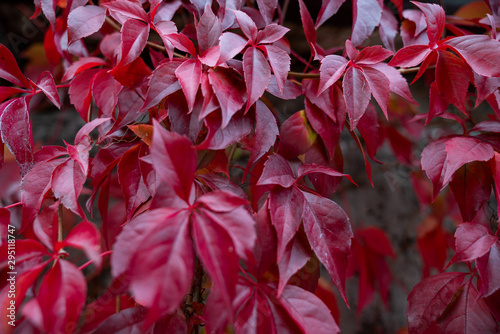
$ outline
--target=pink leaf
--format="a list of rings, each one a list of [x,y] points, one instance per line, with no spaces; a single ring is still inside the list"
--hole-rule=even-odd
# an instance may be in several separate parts
[[[390,82],[388,78],[381,72],[376,69],[367,66],[363,68],[363,73],[365,78],[369,85],[372,94],[382,110],[386,118],[388,119],[388,115],[387,108],[389,103],[390,89]]]
[[[460,287],[464,279],[465,274],[457,272],[445,272],[426,278],[416,285],[408,297],[408,308],[407,310],[409,333],[423,333],[429,328],[434,325],[452,300],[455,294]]]
[[[122,32],[122,46],[121,59],[117,67],[123,67],[131,63],[138,58],[144,49],[146,45],[149,36],[149,32],[150,28],[149,25],[140,21],[132,19],[128,19],[123,25],[121,30]]]
[[[257,5],[258,3],[259,10],[267,26],[271,24],[272,24],[274,15],[276,8],[278,8],[278,0],[257,0]]]
[[[177,195],[186,201],[189,200],[192,186],[196,169],[196,152],[191,142],[185,137],[175,133],[169,132],[162,127],[158,122],[154,121],[153,142],[151,152],[155,168],[159,177],[170,184]]]
[[[285,81],[288,75],[288,71],[290,70],[290,66],[291,60],[289,55],[282,49],[276,46],[270,45],[266,45],[265,48],[269,62],[275,77],[278,87],[282,96],[283,94],[286,82]]]
[[[274,23],[266,25],[264,29],[258,32],[255,43],[258,44],[264,44],[273,43],[281,39],[290,29],[287,28],[283,26]]]
[[[245,36],[250,40],[255,41],[257,36],[257,27],[254,21],[244,12],[237,10],[239,11],[233,11],[239,26]]]
[[[128,1],[119,0],[117,1],[108,2],[101,5],[107,8],[110,12],[112,16],[116,19],[122,24],[129,19],[134,19],[141,20],[147,23],[149,22],[149,17],[146,13],[143,8],[136,3]]]
[[[234,33],[230,32],[225,32],[219,37],[219,42],[221,55],[218,63],[223,63],[231,59],[235,56],[242,51],[247,44],[248,40]]]
[[[3,105],[5,106],[0,116],[0,123],[1,139],[7,146],[14,155],[20,167],[23,176],[30,171],[33,166],[33,147],[32,130],[29,115],[29,109],[28,109],[30,98],[31,97],[28,96],[24,97],[20,97],[7,102]]]
[[[500,65],[496,56],[496,55],[500,53],[500,42],[492,39],[484,35],[467,35],[469,36],[464,36],[453,38],[447,41],[446,45],[451,47],[455,51],[464,59],[474,72],[487,77],[495,77],[500,76]]]
[[[30,88],[30,84],[28,80],[24,76],[18,66],[15,58],[8,48],[0,44],[0,77],[18,86],[26,88]]]
[[[320,261],[325,267],[343,299],[347,303],[345,287],[345,280],[351,243],[351,239],[353,235],[349,221],[347,216],[340,206],[329,199],[308,193],[303,192],[305,202],[303,216],[304,229],[306,233],[312,249]]]
[[[207,50],[214,46],[219,44],[219,38],[222,33],[221,23],[217,17],[212,11],[211,7],[207,7],[202,16],[196,28],[197,40],[198,38],[199,53],[202,54]]]
[[[351,39],[352,43],[356,46],[362,44],[364,40],[372,34],[374,28],[378,26],[381,18],[382,10],[380,5],[377,0],[353,0],[353,25]]]
[[[93,5],[86,6],[82,6],[72,10],[68,17],[68,45],[82,38],[89,36],[94,33],[100,30],[100,29],[104,23],[106,15],[106,9],[102,7]]]
[[[103,66],[108,65],[106,61],[100,58],[94,57],[85,57],[79,59],[73,63],[71,65],[67,70],[61,81],[64,82],[72,79],[77,75],[82,72],[88,69],[99,66]]]
[[[320,82],[318,90],[318,94],[320,94],[340,79],[348,65],[348,61],[346,58],[336,55],[329,55],[321,60],[320,75]]]
[[[461,223],[458,227],[455,233],[455,254],[448,265],[458,262],[472,261],[486,254],[497,240],[497,238],[491,234],[488,228],[482,225],[474,223]]]
[[[189,112],[191,112],[193,109],[196,97],[201,80],[202,68],[202,63],[198,60],[191,59],[183,62],[175,71],[175,75],[179,81],[185,96],[188,103]]]
[[[400,72],[393,67],[389,66],[385,63],[380,63],[378,64],[370,65],[370,67],[376,69],[384,74],[389,80],[389,87],[391,91],[404,98],[409,102],[413,104],[418,105],[418,104],[413,98],[408,86],[406,79],[402,76]]]
[[[60,109],[61,103],[60,105],[60,100],[54,80],[50,72],[46,71],[42,73],[41,73],[37,81],[37,86],[58,109]]]
[[[444,29],[445,21],[445,12],[443,8],[437,4],[423,3],[412,1],[412,3],[416,5],[424,13],[427,25],[427,33],[429,40],[429,45],[436,45],[441,38]]]
[[[250,106],[262,96],[266,89],[270,81],[271,75],[271,70],[263,53],[258,48],[252,47],[246,50],[243,56],[243,67],[246,86],[247,87],[248,97],[246,111],[250,108]]]
[[[394,17],[393,13],[384,5],[382,12],[382,14],[379,26],[379,34],[383,44],[385,48],[394,52],[395,52],[395,44],[394,40],[399,31],[399,24],[398,20]]]
[[[78,198],[83,188],[83,186],[86,180],[86,176],[78,163],[72,159],[68,159],[53,170],[51,183],[55,198],[59,198],[64,206],[83,218],[85,216],[78,202]]]
[[[349,67],[345,73],[344,80],[343,79],[344,96],[349,117],[351,130],[356,128],[357,124],[364,113],[369,103],[371,95],[370,86],[361,69],[353,67]]]

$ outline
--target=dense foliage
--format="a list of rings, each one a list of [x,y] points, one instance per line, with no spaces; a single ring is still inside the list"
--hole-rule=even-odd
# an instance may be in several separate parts
[[[500,23],[499,1],[475,2],[451,17],[437,4],[414,2],[403,11],[403,1],[353,0],[352,31],[345,44],[326,51],[318,41],[318,29],[333,20],[345,0],[324,0],[315,20],[305,2],[298,0],[301,27],[311,52],[304,58],[290,47],[284,22],[289,1],[267,0],[145,0],[139,1],[35,0],[35,16],[44,15],[49,23],[43,46],[51,67],[36,79],[25,77],[8,48],[0,44],[0,76],[7,84],[0,88],[0,118],[2,175],[12,154],[17,162],[22,179],[19,186],[4,192],[0,209],[2,276],[0,332],[4,333],[180,333],[233,331],[237,333],[339,333],[336,297],[323,281],[327,273],[341,298],[347,304],[346,277],[358,275],[357,308],[360,313],[372,300],[376,291],[387,305],[391,280],[389,261],[396,254],[384,230],[370,226],[353,228],[347,214],[333,199],[344,184],[360,182],[344,172],[342,141],[354,141],[365,161],[366,177],[372,182],[371,162],[379,163],[377,153],[386,140],[396,159],[412,171],[411,181],[426,217],[416,243],[424,264],[422,280],[408,296],[408,333],[496,333],[500,319],[500,245],[498,223],[484,218],[483,207],[498,198],[500,190],[500,38],[496,28]],[[30,114],[47,101],[60,109],[75,108],[84,123],[70,144],[41,146],[33,141]],[[406,81],[413,77],[413,82],[424,83],[429,102],[418,108]],[[442,222],[452,215],[458,224],[452,244],[448,245]],[[101,296],[90,294],[96,279],[109,285]],[[376,29],[382,45],[368,45]],[[423,140],[426,145],[418,159],[414,151]],[[428,129],[441,129],[439,137],[430,137]],[[447,259],[449,246],[455,253]]]

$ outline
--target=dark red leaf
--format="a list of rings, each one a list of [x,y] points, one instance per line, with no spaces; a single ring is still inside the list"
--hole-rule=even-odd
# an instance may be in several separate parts
[[[208,133],[204,141],[197,146],[198,150],[210,149],[213,150],[222,150],[239,141],[252,131],[252,120],[248,116],[244,116],[240,113],[233,115],[233,116],[226,127],[221,126],[222,120],[220,115],[215,115],[211,114],[205,118],[205,122],[208,129]]]
[[[256,103],[256,109],[255,132],[254,140],[250,158],[248,164],[251,165],[257,161],[261,157],[273,146],[279,133],[275,117],[266,105],[262,101],[258,100]]]
[[[324,265],[343,299],[347,303],[345,288],[345,281],[349,252],[350,254],[351,239],[353,235],[349,221],[347,216],[340,206],[329,199],[308,193],[303,192],[305,200],[303,216],[304,229],[306,233],[311,247],[321,263]]]
[[[279,272],[279,283],[277,292],[277,296],[280,296],[292,276],[296,274],[302,267],[304,267],[311,257],[311,251],[304,233],[298,233],[291,242],[288,243],[278,264]]]
[[[135,87],[140,84],[151,74],[151,70],[145,63],[142,58],[139,57],[126,66],[117,66],[112,69],[109,73],[122,85],[126,87]]]
[[[500,262],[500,242],[497,240],[492,246],[489,252],[477,259],[476,265],[481,278],[481,284],[482,286],[480,291],[481,295],[486,297],[494,294],[495,292],[500,290],[500,275],[498,269]]]
[[[408,308],[407,310],[409,333],[423,333],[437,322],[439,317],[443,314],[462,284],[465,274],[457,272],[445,272],[426,278],[416,285],[408,297]]]
[[[263,48],[265,48],[269,62],[281,94],[281,97],[284,93],[284,89],[286,84],[286,79],[288,75],[288,71],[290,70],[290,62],[291,64],[290,56],[282,49],[276,46],[272,45],[267,45]]]
[[[158,122],[154,121],[153,142],[151,153],[156,171],[158,176],[171,185],[176,194],[187,202],[189,201],[194,178],[194,174],[196,170],[196,152],[191,142],[185,137],[175,133],[169,132],[162,127]]]
[[[199,53],[202,54],[207,50],[214,46],[219,44],[219,38],[222,33],[221,23],[217,17],[212,11],[211,7],[207,7],[200,19],[200,20],[196,28],[197,39],[198,41]]]
[[[5,103],[0,115],[0,128],[2,141],[7,145],[9,151],[13,153],[19,165],[23,176],[30,171],[33,166],[34,159],[33,152],[33,147],[32,130],[29,115],[29,106],[30,96],[15,98],[14,99]]]
[[[220,68],[209,70],[209,81],[213,88],[221,109],[222,115],[222,128],[226,127],[233,116],[244,104],[246,99],[246,91],[244,86],[242,80],[238,78],[232,70]]]
[[[303,110],[295,113],[282,124],[279,135],[280,139],[278,147],[278,152],[287,159],[292,159],[306,152],[313,144],[316,139],[317,135],[311,127],[307,119],[305,111]]]
[[[362,70],[354,67],[349,67],[345,73],[343,81],[343,91],[350,123],[351,130],[356,128],[357,124],[364,113],[369,103],[371,95],[370,86]]]
[[[384,74],[384,73],[374,68],[373,68],[367,66],[363,68],[363,73],[365,78],[369,85],[369,87],[373,96],[379,105],[388,120],[388,115],[387,108],[389,103],[390,89],[390,82],[388,78]]]
[[[94,33],[100,30],[100,29],[104,23],[106,15],[106,9],[102,7],[93,5],[89,5],[76,8],[68,15],[68,45],[82,38],[89,36]]]
[[[91,88],[94,76],[102,70],[96,69],[91,69],[80,73],[72,80],[70,86],[69,91],[70,101],[74,106],[84,121],[89,121],[89,113],[91,106],[91,102],[92,98],[91,93]]]
[[[317,18],[315,27],[316,29],[320,27],[323,23],[335,14],[336,14],[341,5],[346,1],[344,0],[323,0],[321,8]]]
[[[86,70],[94,67],[107,65],[106,61],[100,58],[94,57],[85,57],[78,60],[71,64],[67,70],[61,81],[64,82],[73,79],[77,75]]]
[[[261,176],[257,184],[260,185],[279,185],[285,188],[291,187],[296,181],[292,170],[290,166],[286,160],[279,154],[275,154],[270,156],[265,163],[265,166]]]
[[[92,94],[96,103],[100,110],[103,115],[107,117],[114,117],[115,113],[115,109],[118,102],[118,96],[123,87],[119,82],[114,79],[112,75],[103,70],[95,75],[92,86]]]
[[[486,254],[497,240],[497,238],[491,234],[488,228],[482,225],[474,223],[461,223],[455,233],[455,254],[448,265],[458,262],[472,261]]]
[[[316,44],[317,38],[317,33],[312,19],[306,5],[304,4],[303,0],[299,0],[300,14],[305,36],[308,43],[311,49],[311,53],[314,58],[317,58]]]
[[[459,294],[442,316],[438,321],[437,325],[441,331],[446,332],[475,333],[494,333],[497,329],[497,325],[483,299],[480,299],[477,291],[470,280],[461,287],[463,290],[458,292]]]
[[[147,94],[143,109],[148,109],[160,103],[163,98],[175,92],[181,88],[179,81],[175,73],[177,69],[183,62],[175,60],[173,61],[167,61],[163,63],[154,70],[152,75],[149,80]]]
[[[243,68],[248,97],[246,108],[246,112],[253,103],[257,101],[264,93],[270,81],[271,75],[271,71],[268,63],[263,53],[258,48],[250,47],[245,52],[243,56]]]

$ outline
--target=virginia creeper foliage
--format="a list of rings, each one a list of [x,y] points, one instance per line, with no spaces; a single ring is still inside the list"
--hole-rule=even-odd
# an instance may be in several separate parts
[[[340,333],[338,301],[362,312],[378,294],[386,307],[390,305],[391,262],[398,254],[387,233],[378,227],[355,224],[343,210],[342,192],[365,180],[347,174],[351,167],[343,162],[347,141],[357,147],[365,164],[366,180],[372,184],[372,163],[382,163],[376,153],[389,149],[398,162],[411,170],[411,182],[424,217],[415,233],[414,247],[422,261],[422,279],[408,295],[407,333],[496,333],[500,320],[500,243],[498,222],[490,223],[482,213],[491,201],[500,211],[500,47],[500,6],[497,0],[475,2],[451,17],[436,3],[365,0],[352,1],[352,28],[346,41],[329,50],[319,42],[320,28],[334,21],[345,0],[323,0],[317,15],[304,0],[296,2],[302,32],[310,51],[299,55],[291,46],[285,19],[289,1],[267,0],[232,1],[224,0],[37,0],[32,19],[42,14],[48,21],[44,44],[49,66],[35,78],[23,74],[9,48],[0,44],[0,146],[0,174],[12,175],[13,189],[0,191],[1,258],[0,333],[198,333],[203,329],[208,333]],[[74,109],[83,125],[73,139],[58,146],[34,142],[30,116],[44,103],[61,110]],[[428,100],[416,102],[409,88],[409,83],[422,85]],[[358,277],[357,301],[346,287],[346,278]],[[106,282],[106,292],[99,296],[91,291],[95,279]],[[451,217],[457,223],[453,240],[443,222]],[[6,239],[15,230],[15,253]],[[15,296],[7,279],[15,271]],[[6,311],[12,303],[17,308],[13,320]],[[427,129],[440,129],[439,136],[430,136]],[[376,32],[382,44],[371,42]]]

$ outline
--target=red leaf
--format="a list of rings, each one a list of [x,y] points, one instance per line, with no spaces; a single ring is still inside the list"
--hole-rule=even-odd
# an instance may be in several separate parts
[[[486,201],[490,198],[492,181],[491,172],[487,163],[474,161],[466,164],[456,171],[450,183],[450,187],[458,204],[464,222],[472,222],[477,213]]]
[[[362,49],[356,57],[356,58],[351,60],[358,65],[371,65],[376,64],[382,62],[393,54],[391,51],[385,49],[380,46],[376,45],[377,46],[372,46]]]
[[[267,26],[271,24],[272,24],[274,15],[276,8],[278,8],[278,0],[257,0],[257,5],[258,3],[259,10]]]
[[[80,39],[88,36],[100,30],[100,29],[104,23],[106,16],[106,9],[102,7],[93,5],[88,5],[75,8],[68,16],[68,45]]]
[[[497,201],[497,210],[500,210],[500,199],[499,201],[500,195],[500,153],[496,152],[494,154],[494,158],[490,160],[490,166],[494,183],[494,188],[495,194]]]
[[[23,176],[30,171],[33,166],[33,145],[32,132],[29,114],[29,105],[30,97],[26,96],[14,99],[5,103],[2,111],[0,108],[0,123],[1,139],[7,146],[9,151],[13,153],[19,165]]]
[[[118,177],[124,196],[126,204],[127,220],[130,220],[134,214],[137,208],[149,198],[150,194],[146,186],[142,177],[139,160],[139,155],[140,145],[136,145],[125,153],[118,164]]]
[[[295,187],[286,188],[276,187],[270,192],[269,207],[271,221],[276,231],[277,237],[277,262],[280,263],[288,245],[298,231],[303,213],[304,202],[304,198],[301,192]],[[290,252],[292,247],[291,245],[289,250]],[[291,277],[295,272],[290,275]],[[290,255],[288,252],[288,258]]]
[[[85,122],[89,121],[89,111],[91,107],[91,87],[94,77],[97,73],[101,71],[100,69],[89,69],[77,75],[71,82],[69,90],[70,100],[71,104],[73,104],[80,115]]]
[[[83,186],[86,180],[86,176],[78,163],[72,159],[68,159],[55,168],[52,174],[51,184],[55,197],[61,200],[62,204],[76,214],[83,218],[85,215],[78,202],[78,198],[83,188]]]
[[[346,72],[343,80],[344,96],[349,117],[351,129],[352,130],[356,127],[359,120],[363,115],[369,103],[371,95],[370,86],[361,69],[353,67],[349,67]]]
[[[255,41],[257,37],[257,27],[254,21],[247,14],[243,12],[238,10],[239,11],[233,11],[239,26],[244,35],[251,41]]]
[[[170,185],[178,196],[187,202],[190,200],[191,188],[193,184],[194,176],[196,169],[196,152],[191,142],[185,137],[178,134],[166,131],[158,122],[154,121],[153,125],[154,129],[153,134],[153,144],[151,149],[151,153],[157,175]]]
[[[138,118],[142,113],[141,111],[145,101],[145,95],[143,90],[139,89],[132,89],[126,88],[121,90],[118,96],[117,106],[118,108],[118,115],[113,126],[108,133],[112,133],[126,125],[130,124]]]
[[[316,59],[317,55],[316,47],[317,35],[313,20],[312,19],[306,5],[304,4],[303,0],[299,0],[300,14],[303,28],[306,39],[309,44],[311,51],[312,56]]]
[[[13,271],[13,266],[9,267],[10,264],[15,263],[18,265],[26,261],[37,259],[42,259],[42,256],[46,256],[51,254],[47,250],[42,244],[37,241],[28,239],[26,240],[16,240],[15,254],[12,254],[13,247],[12,249],[11,243],[4,243],[0,248],[3,254],[0,263],[0,267],[3,271],[5,269],[9,272]],[[7,254],[11,255],[15,255],[15,259],[10,261]],[[6,228],[8,226],[3,226]],[[11,238],[7,240],[12,240]]]
[[[427,33],[429,40],[429,45],[436,45],[441,38],[444,29],[445,21],[445,12],[443,8],[437,4],[423,3],[412,1],[413,5],[414,4],[424,13],[427,25]]]
[[[25,89],[14,87],[0,87],[0,103],[4,101],[13,95],[27,92]]]
[[[411,166],[413,159],[413,144],[410,140],[405,137],[393,127],[385,127],[385,133],[389,142],[394,153],[395,157],[403,163]]]
[[[423,333],[437,322],[439,317],[443,314],[462,284],[465,274],[457,272],[445,272],[426,278],[416,285],[408,297],[408,306],[407,310],[409,333]]]
[[[500,242],[497,240],[491,248],[490,252],[477,259],[476,265],[481,278],[481,284],[482,286],[480,291],[481,295],[486,297],[494,294],[495,292],[500,290],[500,275],[498,269],[500,262]]]
[[[18,66],[14,56],[12,54],[8,48],[0,44],[0,77],[18,86],[26,88],[30,88],[31,86],[28,80],[24,76]]]
[[[483,35],[467,35],[469,36],[464,36],[453,38],[447,41],[445,45],[449,46],[462,57],[464,58],[467,63],[472,69],[475,72],[481,75],[488,77],[500,76],[500,65],[496,56],[496,55],[500,53],[500,42],[490,38],[490,37]]]
[[[34,307],[38,307],[43,317],[40,324],[34,321],[35,325],[40,325],[43,330],[47,332],[56,333],[64,332],[68,329],[76,329],[81,312],[85,303],[87,286],[85,278],[75,265],[66,261],[58,260],[55,265],[48,273],[43,280],[36,298],[31,300],[24,306],[25,314],[31,321],[35,320],[33,312],[27,310],[33,311]]]
[[[50,72],[46,71],[42,73],[41,73],[37,81],[37,86],[58,109],[61,107],[60,100],[54,80]]]
[[[179,81],[185,96],[188,103],[189,113],[193,110],[197,92],[201,81],[202,65],[200,61],[192,59],[184,61],[181,65],[177,67],[175,71],[175,75]]]
[[[446,100],[446,101],[455,105],[466,115],[467,115],[465,103],[466,97],[471,76],[471,73],[468,67],[461,59],[449,52],[442,51],[438,51],[438,59],[436,67],[436,79],[437,87],[441,94]]]
[[[92,92],[94,99],[102,114],[107,117],[114,117],[115,111],[116,106],[118,101],[118,96],[122,88],[123,88],[121,84],[114,79],[112,75],[103,70],[95,75],[92,86]]]
[[[458,333],[495,333],[497,329],[497,325],[483,299],[480,299],[477,291],[471,280],[462,286],[463,290],[459,292],[459,296],[457,298],[438,321],[438,326],[441,331],[449,333],[453,332]]]
[[[381,18],[382,10],[380,5],[377,0],[353,0],[353,7],[356,7],[353,11],[353,26],[352,30],[351,39],[353,45],[357,46],[363,43],[363,41],[372,34],[374,28],[378,26]]]
[[[257,185],[279,185],[284,188],[288,188],[292,186],[296,181],[292,170],[290,166],[286,160],[279,154],[275,154],[270,156],[265,163],[265,166]]]
[[[286,83],[286,79],[288,75],[288,71],[290,70],[290,62],[291,64],[290,56],[282,49],[276,46],[272,45],[267,45],[264,47],[267,54],[268,59],[276,80],[281,95],[283,95]]]
[[[432,51],[427,45],[412,45],[403,48],[399,50],[393,57],[389,63],[389,66],[408,67],[416,66],[421,63],[429,56]]]
[[[320,75],[320,83],[318,89],[318,95],[323,92],[337,81],[338,81],[343,74],[348,64],[348,60],[346,58],[336,55],[329,55],[321,60]]]
[[[458,227],[455,233],[455,254],[447,266],[457,262],[473,261],[487,253],[497,240],[497,238],[491,234],[488,228],[482,225],[474,223],[461,223]]]
[[[140,84],[144,81],[146,77],[150,76],[151,72],[150,68],[146,65],[142,58],[139,57],[126,66],[117,66],[112,69],[109,73],[122,85],[126,87],[134,87]]]
[[[308,193],[303,192],[305,201],[303,217],[304,229],[307,235],[311,247],[320,261],[325,267],[343,299],[347,303],[345,288],[345,281],[349,252],[350,254],[351,239],[353,235],[349,221],[347,216],[340,206],[328,199]]]
[[[394,40],[399,31],[399,23],[393,14],[391,10],[390,10],[385,6],[383,6],[381,18],[378,31],[384,47],[394,52],[395,52],[395,44]],[[402,7],[402,0],[399,0],[401,5]]]
[[[246,95],[245,87],[240,79],[235,74],[232,70],[228,69],[218,68],[209,70],[209,81],[212,86],[220,106],[222,114],[222,128],[226,127],[233,116],[245,103]]]
[[[365,143],[366,149],[368,155],[372,160],[376,161],[375,156],[378,148],[381,144],[379,138],[380,132],[380,128],[376,110],[374,106],[370,104],[364,114],[361,118],[358,124],[357,128],[361,135]]]
[[[62,248],[67,246],[77,248],[83,250],[89,259],[93,261],[94,265],[98,268],[100,268],[102,259],[100,255],[100,238],[99,233],[95,225],[87,221],[83,221],[74,228],[71,231],[65,239],[60,247]]]
[[[298,176],[297,178],[299,179],[304,176],[313,173],[320,173],[326,175],[337,177],[341,177],[344,176],[354,184],[356,183],[353,180],[349,175],[341,173],[336,171],[331,168],[325,166],[313,164],[309,164],[311,165],[302,165],[299,167],[297,172]]]
[[[222,120],[220,116],[211,114],[205,118],[205,122],[208,129],[208,134],[205,139],[197,148],[199,150],[209,149],[214,150],[221,150],[226,148],[234,143],[239,141],[252,131],[252,120],[246,116],[242,116],[240,113],[233,116],[226,127],[221,126]]]
[[[182,61],[174,60],[165,62],[158,66],[154,71],[148,82],[148,89],[146,98],[143,109],[148,109],[160,103],[163,98],[175,92],[181,88],[179,81],[175,73],[177,69],[182,63]]]
[[[406,80],[401,74],[401,73],[394,68],[389,66],[385,63],[376,64],[369,66],[378,70],[384,74],[388,78],[390,82],[389,87],[391,91],[404,98],[409,102],[413,104],[418,105],[418,103],[414,100],[410,91]]]
[[[123,67],[131,63],[139,57],[146,45],[148,39],[150,26],[148,24],[132,19],[128,19],[123,25],[121,30],[122,34],[122,42],[121,59],[117,67]]]
[[[250,106],[262,96],[266,89],[270,81],[271,75],[271,70],[263,53],[258,48],[250,47],[245,52],[243,56],[243,64],[244,76],[248,94],[248,98],[247,102],[246,111],[250,108]]]

